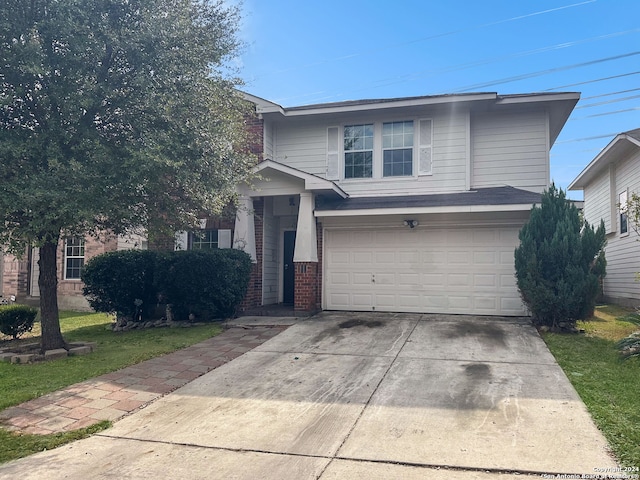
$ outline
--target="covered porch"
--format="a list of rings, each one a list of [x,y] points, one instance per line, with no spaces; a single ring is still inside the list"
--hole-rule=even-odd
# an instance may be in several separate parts
[[[244,250],[251,256],[254,266],[248,292],[242,307],[246,311],[270,305],[292,306],[295,312],[312,312],[318,310],[320,306],[322,255],[322,230],[314,215],[315,205],[319,197],[330,199],[346,198],[347,194],[332,182],[267,159],[255,168],[256,176],[252,183],[239,186],[240,199],[235,222],[233,248]]]

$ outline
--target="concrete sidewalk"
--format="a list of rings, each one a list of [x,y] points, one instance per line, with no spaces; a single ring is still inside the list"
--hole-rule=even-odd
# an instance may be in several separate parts
[[[258,346],[286,329],[296,319],[264,318],[247,317],[239,321],[231,321],[225,324],[226,330],[219,335],[181,350],[139,363],[135,365],[76,384],[0,412],[0,424],[8,430],[31,434],[49,434],[75,430],[89,426],[103,420],[115,421],[149,404],[157,399]]]
[[[56,471],[68,479],[102,478],[275,479],[471,479],[576,478],[616,467],[602,434],[597,430],[580,399],[538,335],[526,319],[455,316],[326,312],[298,323],[258,347],[199,378],[88,439],[0,466],[0,478],[37,479]]]

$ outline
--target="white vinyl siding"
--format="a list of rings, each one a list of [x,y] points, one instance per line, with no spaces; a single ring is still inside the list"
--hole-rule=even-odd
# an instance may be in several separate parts
[[[273,215],[273,198],[265,197],[263,229],[263,270],[262,301],[263,305],[268,305],[278,303],[278,233],[279,229],[278,218]]]
[[[629,234],[620,236],[619,231],[619,219],[617,214],[613,228],[615,233],[608,236],[605,254],[607,262],[607,274],[604,280],[604,292],[607,297],[640,301],[640,282],[636,281],[636,275],[640,270],[640,238],[629,224]],[[613,201],[617,211],[618,194],[626,189],[629,196],[640,191],[640,151],[636,150],[632,156],[620,160],[616,165],[613,198],[608,199],[605,209],[609,207],[609,202]],[[591,195],[590,189],[585,189],[585,206],[595,200]]]
[[[604,220],[606,232],[610,232],[615,231],[615,217],[612,224],[610,201],[611,197],[609,171],[607,168],[601,176],[584,188],[584,216],[587,221],[596,228],[600,224],[600,220]]]
[[[386,228],[340,229],[324,229],[324,308],[332,310],[381,311],[427,313],[446,313],[517,316],[526,314],[515,283],[513,252],[518,243],[518,226],[479,226],[471,228],[399,228],[390,225]]]
[[[503,113],[486,113],[473,115],[471,123],[472,153],[472,188],[498,187],[506,185],[536,192],[541,192],[549,186],[549,154],[547,116],[546,111]]]
[[[274,160],[278,162],[326,179],[327,124],[305,122],[285,126],[277,125],[276,143],[274,153]]]

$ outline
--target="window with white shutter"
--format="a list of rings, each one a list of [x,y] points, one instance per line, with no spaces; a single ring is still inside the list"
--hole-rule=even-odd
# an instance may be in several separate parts
[[[326,177],[329,180],[340,180],[340,157],[339,153],[340,135],[340,131],[339,127],[329,127],[327,130],[327,154]]]
[[[419,141],[418,164],[418,175],[432,175],[432,120],[428,119],[419,120]]]

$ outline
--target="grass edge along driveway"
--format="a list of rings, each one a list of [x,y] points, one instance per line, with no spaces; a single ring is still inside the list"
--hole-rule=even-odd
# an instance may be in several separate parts
[[[623,360],[615,347],[615,342],[640,329],[640,325],[624,320],[632,311],[611,305],[598,306],[593,317],[583,322],[578,322],[578,327],[585,330],[584,334],[560,334],[546,333],[542,335],[548,347],[580,396],[598,427],[604,434],[619,462],[629,469],[630,478],[640,478],[640,357]]]

